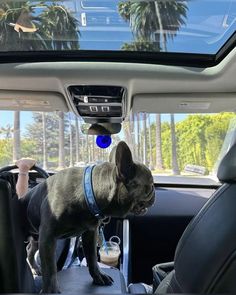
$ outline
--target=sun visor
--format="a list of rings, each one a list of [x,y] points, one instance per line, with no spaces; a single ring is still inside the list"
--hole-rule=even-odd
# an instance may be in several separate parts
[[[166,94],[138,94],[133,97],[133,111],[136,112],[159,113],[208,113],[229,112],[236,111],[236,93],[185,93],[171,94]]]
[[[59,93],[55,92],[45,92],[23,91],[8,91],[2,90],[0,93],[0,110],[10,110],[33,111],[61,111],[66,112],[68,111],[68,107],[65,100],[63,95]]]

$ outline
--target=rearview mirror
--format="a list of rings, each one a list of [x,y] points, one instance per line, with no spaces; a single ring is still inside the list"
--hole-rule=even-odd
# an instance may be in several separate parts
[[[98,123],[94,124],[85,124],[81,125],[81,130],[83,134],[94,135],[107,135],[116,134],[120,132],[121,128],[121,124],[119,123]]]

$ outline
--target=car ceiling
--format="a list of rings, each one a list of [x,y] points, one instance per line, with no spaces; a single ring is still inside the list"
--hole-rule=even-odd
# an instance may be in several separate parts
[[[67,111],[74,110],[67,87],[71,85],[104,85],[121,86],[126,87],[128,91],[127,110],[127,115],[132,107],[134,111],[142,111],[162,113],[174,113],[234,111],[236,108],[236,85],[235,81],[236,71],[236,49],[233,49],[226,57],[223,61],[214,67],[204,68],[141,64],[106,62],[67,62],[13,63],[0,64],[0,109],[49,111],[58,110]],[[180,105],[185,103],[189,104],[186,109],[181,108]],[[190,104],[201,101],[204,105]],[[13,102],[6,104],[6,100]]]

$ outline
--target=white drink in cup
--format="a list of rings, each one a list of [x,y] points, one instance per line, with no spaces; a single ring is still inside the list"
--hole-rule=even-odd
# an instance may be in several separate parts
[[[115,267],[119,264],[118,263],[121,251],[120,250],[119,243],[120,245],[120,239],[117,237],[111,237],[109,241],[105,242],[103,246],[99,249],[100,258],[100,262],[101,262],[107,265]],[[118,243],[111,240],[115,238],[118,239]]]

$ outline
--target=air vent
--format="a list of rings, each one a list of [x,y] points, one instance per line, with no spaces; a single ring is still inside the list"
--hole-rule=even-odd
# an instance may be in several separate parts
[[[70,86],[68,89],[71,95],[73,103],[77,110],[80,115],[84,118],[85,122],[97,122],[101,121],[120,122],[123,120],[125,113],[125,109],[126,89],[122,87],[116,86],[97,86],[81,85],[79,86]]]

